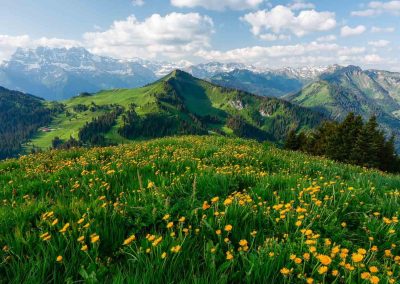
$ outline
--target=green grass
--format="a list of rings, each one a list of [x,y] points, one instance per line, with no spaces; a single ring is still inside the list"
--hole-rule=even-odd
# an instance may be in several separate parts
[[[0,283],[208,283],[304,283],[311,278],[317,283],[368,283],[378,277],[382,283],[399,283],[400,226],[398,222],[400,199],[400,177],[333,162],[328,160],[280,150],[268,145],[245,140],[216,137],[190,137],[166,138],[116,147],[53,151],[0,162]],[[374,265],[379,272],[364,274]]]
[[[52,140],[57,137],[67,141],[71,136],[77,140],[79,131],[86,123],[103,114],[105,110],[77,112],[73,111],[75,106],[84,105],[90,107],[93,103],[98,106],[108,106],[112,104],[122,106],[126,111],[133,102],[137,106],[135,110],[140,115],[152,114],[161,112],[160,107],[166,107],[169,112],[174,114],[191,125],[196,124],[189,115],[194,115],[199,118],[206,116],[218,117],[218,123],[211,122],[203,126],[207,130],[212,130],[216,127],[226,133],[230,133],[226,126],[227,118],[231,115],[240,115],[250,124],[267,132],[277,140],[282,140],[283,134],[294,128],[298,129],[305,126],[312,127],[319,123],[322,119],[321,115],[305,109],[300,108],[279,100],[256,96],[236,90],[223,88],[193,77],[186,73],[177,71],[156,82],[142,88],[134,89],[120,89],[104,91],[88,96],[79,96],[62,102],[66,110],[55,116],[49,128],[54,129],[49,132],[38,132],[25,147],[27,153],[33,146],[43,149],[50,149]],[[118,129],[122,124],[121,116],[110,132],[103,134],[113,143],[131,143],[118,134]],[[241,111],[233,107],[231,103],[241,101],[244,107]],[[269,117],[260,117],[261,108],[271,113]],[[167,100],[175,96],[179,98],[179,104]],[[259,117],[256,122],[254,119],[255,115]]]

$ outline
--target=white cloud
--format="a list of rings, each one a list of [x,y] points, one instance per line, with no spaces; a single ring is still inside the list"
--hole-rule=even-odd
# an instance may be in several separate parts
[[[364,10],[354,11],[350,14],[354,16],[366,17],[378,15],[385,13],[388,13],[396,15],[400,15],[400,1],[398,0],[394,0],[396,1],[375,1],[369,2],[368,7],[368,8]]]
[[[145,1],[143,0],[132,0],[132,5],[135,6],[143,6],[145,3]]]
[[[329,35],[325,36],[322,36],[317,38],[317,41],[320,42],[330,42],[338,40],[336,39],[338,38],[334,35]]]
[[[184,57],[201,48],[205,48],[209,47],[210,37],[213,32],[213,21],[207,16],[203,16],[197,13],[190,13],[186,14],[176,13],[171,13],[163,17],[158,14],[154,14],[143,21],[139,21],[135,16],[131,16],[122,21],[115,21],[109,29],[103,32],[84,33],[84,44],[94,53],[122,58],[130,58],[134,57],[153,58],[157,56],[163,56],[177,58]]]
[[[302,11],[296,16],[292,10],[286,6],[278,5],[273,8],[269,11],[265,10],[261,10],[244,15],[241,20],[251,24],[251,32],[255,35],[261,37],[266,32],[268,33],[281,34],[285,32],[289,32],[294,34],[299,37],[303,36],[312,32],[332,30],[336,25],[335,14],[330,12],[318,12],[314,10],[306,10]]]
[[[253,9],[258,7],[265,0],[171,0],[171,5],[182,8],[185,7],[193,8],[194,7],[202,7],[211,10],[217,10],[221,11],[226,9],[239,10]]]
[[[31,39],[29,35],[14,36],[4,35],[0,35],[0,62],[7,59],[14,53],[17,48],[35,48],[39,46],[58,47],[64,47],[68,48],[76,46],[80,46],[80,43],[78,41],[72,40],[53,38],[48,38],[44,37],[37,39]]]
[[[375,26],[371,28],[371,32],[374,33],[392,33],[396,30],[395,29],[394,27],[385,27],[387,28],[375,27]]]
[[[308,2],[307,2],[303,0],[294,0],[293,3],[289,4],[288,7],[292,10],[298,10],[311,9],[315,9],[315,4]]]
[[[351,14],[352,16],[367,17],[371,16],[376,15],[376,10],[372,9],[368,9],[364,10],[352,11]]]
[[[341,36],[346,37],[358,35],[362,34],[366,31],[366,27],[362,25],[359,25],[353,28],[349,26],[345,26],[341,28]]]
[[[364,57],[364,63],[369,64],[374,64],[381,63],[383,62],[383,58],[380,56],[376,54],[369,54]]]
[[[341,46],[335,43],[326,43],[310,42],[310,43],[287,45],[278,45],[266,47],[260,46],[249,47],[224,51],[210,50],[212,51],[203,50],[197,53],[197,55],[207,61],[240,62],[260,67],[268,67],[272,68],[289,66],[298,67],[308,65],[317,66],[335,64],[347,65],[350,64],[375,68],[385,68],[391,66],[392,59],[383,58],[379,55],[374,53],[368,55],[366,47],[345,46]]]
[[[285,40],[291,39],[289,38],[291,37],[286,35],[280,34],[281,35],[271,33],[267,33],[259,36],[260,39],[267,41]]]
[[[312,42],[307,44],[283,45],[278,45],[266,47],[261,46],[257,46],[235,49],[224,52],[214,50],[210,51],[203,50],[197,53],[197,55],[208,60],[212,60],[233,61],[242,60],[254,63],[265,61],[267,61],[271,58],[277,58],[290,56],[291,57],[295,57],[309,54],[317,56],[321,52],[335,52],[341,48],[336,44],[323,44],[315,42]]]
[[[372,41],[368,42],[368,45],[375,47],[385,47],[389,45],[390,43],[390,41],[386,40],[380,40],[376,41]]]
[[[10,57],[15,51],[18,47],[25,47],[30,42],[30,38],[28,35],[16,36],[0,35],[0,62]]]

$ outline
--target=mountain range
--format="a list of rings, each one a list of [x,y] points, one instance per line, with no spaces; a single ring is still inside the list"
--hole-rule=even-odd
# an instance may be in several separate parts
[[[0,64],[0,84],[6,88],[34,94],[47,100],[42,103],[45,108],[57,106],[51,125],[46,131],[40,131],[32,143],[44,149],[50,145],[53,138],[67,139],[71,136],[77,138],[81,128],[87,123],[109,112],[118,113],[115,124],[110,128],[111,134],[106,131],[103,138],[112,142],[124,141],[127,137],[122,137],[118,131],[126,122],[122,121],[123,114],[130,111],[142,116],[152,115],[156,122],[160,117],[175,115],[171,134],[178,134],[186,131],[185,127],[196,133],[218,132],[231,135],[261,137],[281,142],[289,129],[311,128],[323,119],[341,120],[351,111],[366,119],[373,115],[377,116],[379,123],[388,135],[393,134],[400,136],[400,73],[376,70],[364,70],[356,66],[342,66],[336,65],[325,67],[284,68],[275,70],[236,63],[220,63],[216,62],[194,65],[184,61],[179,63],[155,62],[140,59],[120,60],[95,55],[82,48],[54,49],[41,47],[33,50],[18,49],[11,59]],[[245,128],[251,129],[250,134],[243,132]],[[182,71],[170,71],[181,67]],[[48,101],[60,101],[59,105]],[[232,128],[239,127],[235,134]],[[133,102],[137,107],[131,108]],[[123,110],[115,110],[120,106]],[[142,136],[140,132],[135,135]]]
[[[120,88],[133,88],[140,87],[161,78],[176,69],[183,70],[198,78],[203,79],[229,87],[236,88],[260,95],[278,97],[290,93],[299,91],[305,84],[314,80],[322,73],[327,71],[331,67],[307,68],[286,68],[275,70],[237,63],[224,63],[212,62],[204,64],[193,65],[189,62],[183,61],[177,63],[149,61],[137,58],[129,60],[121,60],[95,55],[83,48],[53,48],[39,47],[35,49],[18,49],[9,60],[0,63],[0,85],[10,89],[34,94],[49,100],[63,100],[75,96],[81,92],[97,92],[101,90]],[[278,84],[273,82],[279,80]],[[238,80],[242,82],[238,85]]]
[[[326,118],[317,112],[295,105],[281,99],[258,96],[243,91],[222,87],[195,77],[183,71],[176,70],[153,83],[140,88],[132,89],[114,89],[93,94],[83,93],[75,97],[60,102],[36,101],[40,106],[51,114],[51,122],[42,123],[31,137],[30,142],[25,144],[25,149],[46,149],[54,145],[56,139],[57,145],[71,142],[71,137],[87,145],[103,145],[127,143],[131,140],[183,134],[217,134],[238,137],[245,137],[260,140],[267,140],[281,143],[290,129],[303,130],[309,130],[320,124]],[[24,94],[26,101],[30,101],[32,95]],[[12,98],[13,92],[9,91],[7,98]]]
[[[322,113],[335,120],[341,120],[350,112],[360,115],[365,119],[373,115],[377,116],[378,121],[388,134],[393,134],[400,137],[400,73],[374,70],[363,70],[359,67],[355,66],[347,66],[335,70],[334,72],[322,74],[317,81],[310,83],[299,92],[284,96],[285,99],[295,104],[309,108]]]

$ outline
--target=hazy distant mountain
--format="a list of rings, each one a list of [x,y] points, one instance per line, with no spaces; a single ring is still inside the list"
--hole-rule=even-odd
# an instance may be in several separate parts
[[[48,48],[40,47],[36,49],[20,49],[13,55],[11,59],[0,65],[0,84],[8,88],[22,91],[32,93],[47,99],[56,100],[68,98],[76,95],[81,92],[95,92],[102,89],[121,88],[131,88],[141,86],[151,82],[157,78],[151,70],[136,62],[122,61],[110,58],[93,55],[83,48]]]
[[[302,89],[304,82],[298,78],[294,78],[272,71],[261,73],[243,69],[241,70],[237,69],[230,72],[223,73],[219,73],[211,77],[210,81],[216,84],[227,87],[243,90],[257,95],[273,97],[281,97],[290,93],[297,92]]]

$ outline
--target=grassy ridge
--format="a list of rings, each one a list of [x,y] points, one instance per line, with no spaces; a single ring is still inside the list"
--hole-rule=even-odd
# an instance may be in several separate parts
[[[180,71],[175,71],[167,76],[145,87],[136,89],[120,89],[100,92],[92,95],[76,97],[63,102],[65,106],[65,110],[57,115],[49,126],[51,131],[38,133],[29,144],[27,148],[34,146],[47,150],[51,145],[51,141],[56,137],[67,140],[72,136],[77,140],[79,131],[86,123],[104,114],[104,108],[112,104],[122,106],[127,112],[131,103],[137,106],[135,110],[141,117],[150,114],[167,114],[172,117],[176,117],[178,121],[184,121],[189,125],[199,128],[199,120],[204,133],[208,131],[231,135],[234,131],[227,127],[229,117],[234,116],[241,117],[246,123],[277,142],[281,142],[286,136],[287,132],[292,129],[310,129],[319,124],[325,118],[320,114],[278,99],[257,96],[233,89],[224,88],[196,78],[187,73]],[[128,141],[118,134],[118,128],[124,125],[120,117],[110,133],[104,133],[110,141],[117,144]],[[87,106],[86,110],[76,110],[76,106]],[[210,121],[211,116],[214,121]],[[97,108],[93,109],[94,104]]]
[[[240,282],[263,283],[362,283],[378,283],[394,283],[399,281],[400,248],[400,226],[398,222],[400,177],[340,164],[326,160],[276,149],[267,145],[245,140],[213,137],[190,137],[167,138],[117,147],[54,151],[0,163],[0,194],[2,202],[0,209],[0,270],[0,283],[58,283],[84,280],[89,283],[103,282],[124,283],[225,283]]]

